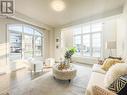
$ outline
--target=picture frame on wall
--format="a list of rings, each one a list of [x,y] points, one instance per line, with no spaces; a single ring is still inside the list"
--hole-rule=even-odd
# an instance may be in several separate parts
[[[59,42],[59,39],[57,37],[56,42]]]
[[[59,47],[57,44],[56,48],[58,49]]]

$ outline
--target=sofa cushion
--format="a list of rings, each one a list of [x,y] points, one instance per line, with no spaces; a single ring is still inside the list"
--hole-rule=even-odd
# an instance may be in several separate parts
[[[95,85],[99,86],[100,87],[104,88],[104,84],[103,79],[104,81],[105,74],[100,73],[96,72],[93,72],[89,81],[86,91],[85,95],[94,95],[92,90]]]
[[[114,81],[119,77],[122,75],[123,75],[127,74],[127,64],[126,63],[120,64],[122,63],[118,64],[117,64],[113,66],[108,70],[110,71],[107,71],[107,72],[104,79],[104,83],[105,87],[107,87]]]
[[[127,75],[123,76],[122,76],[116,79],[108,88],[110,90],[118,94],[119,95],[127,95]]]
[[[121,63],[121,61],[117,59],[113,59],[109,58],[105,60],[101,68],[106,71],[108,71],[109,68],[113,65],[119,63]]]
[[[94,72],[96,72],[104,74],[107,72],[100,67],[103,65],[95,64],[94,63],[92,70]]]

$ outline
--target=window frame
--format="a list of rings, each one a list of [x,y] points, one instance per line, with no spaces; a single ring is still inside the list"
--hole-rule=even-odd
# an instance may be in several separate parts
[[[101,22],[96,22],[92,23],[82,24],[79,26],[77,26],[81,28],[81,34],[74,34],[73,32],[73,46],[75,46],[74,39],[76,36],[81,36],[81,51],[80,49],[81,53],[80,55],[73,55],[76,57],[89,57],[87,58],[91,57],[94,58],[98,58],[102,56],[102,46],[103,48],[102,38],[103,34],[102,34],[104,30],[104,25],[103,24],[105,23]],[[93,55],[93,43],[92,39],[93,41],[92,36],[94,34],[95,34],[98,33],[100,34],[100,53],[98,57],[94,56]],[[90,41],[89,39],[90,43],[90,56],[85,56],[83,53],[83,36],[86,35],[90,35]],[[97,23],[101,23],[102,25],[102,29],[103,30],[99,31],[92,32],[92,25]],[[83,27],[88,25],[89,25],[90,25],[90,32],[85,33],[84,31],[83,33],[84,29]],[[73,29],[73,28],[72,26],[72,31]],[[74,28],[78,28],[76,27],[74,27]]]
[[[17,33],[22,35],[22,46],[21,59],[25,57],[24,56],[23,51],[24,53],[23,48],[23,44],[24,44],[23,40],[25,35],[30,36],[32,36],[32,49],[33,47],[32,52],[32,57],[36,58],[39,57],[43,57],[44,53],[43,55],[44,51],[44,41],[43,43],[44,39],[43,35],[44,36],[43,32],[41,32],[41,30],[29,25],[23,24],[7,24],[7,30],[8,34],[7,32],[8,39],[7,39],[10,43],[10,33],[12,32]],[[33,53],[35,53],[35,37],[41,37],[41,52],[40,56],[35,56],[37,55]],[[8,28],[12,26],[21,26],[22,28],[22,29],[19,33],[19,31],[12,30],[8,30],[10,29]],[[27,27],[32,29],[33,30],[33,34],[27,33],[24,32],[24,27]],[[41,34],[42,35],[35,35],[35,31]],[[10,51],[10,48],[9,49]]]

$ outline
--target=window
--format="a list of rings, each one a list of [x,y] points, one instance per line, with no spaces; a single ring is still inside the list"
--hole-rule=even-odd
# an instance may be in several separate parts
[[[9,25],[9,29],[7,29],[11,31],[22,32],[22,25]]]
[[[82,43],[83,49],[82,47],[83,51],[83,56],[90,56],[90,35],[88,34],[84,35],[83,36],[83,45]]]
[[[90,33],[90,25],[85,25],[83,28],[83,33]]]
[[[73,29],[74,35],[81,34],[81,29],[82,28],[78,27]]]
[[[77,55],[80,55],[81,53],[81,36],[75,36],[74,39],[74,45],[77,49]]]
[[[92,36],[92,56],[96,57],[100,57],[101,47],[100,49],[101,45],[101,39],[100,41],[101,36],[100,33],[94,33]]]
[[[103,30],[103,23],[93,23],[95,24],[91,23],[93,24],[82,25],[77,27],[73,29],[72,28],[73,34],[73,43],[74,47],[78,48],[77,49],[77,54],[75,55],[79,56],[94,57],[100,57],[101,55],[101,34]]]
[[[21,59],[22,57],[26,59],[30,57],[37,57],[42,56],[42,52],[43,48],[42,50],[43,44],[42,45],[43,41],[42,43],[43,39],[42,41],[43,36],[42,33],[38,30],[32,27],[26,25],[18,24],[20,25],[12,24],[8,26],[8,30],[10,35],[10,59],[12,60],[17,59]]]
[[[24,52],[24,58],[28,58],[33,56],[33,44],[32,39],[33,41],[33,36],[29,35],[24,35],[24,45],[23,43],[24,46],[24,50],[23,48]]]
[[[21,51],[22,53],[22,42],[21,44],[22,40],[22,35],[20,33],[12,32],[10,34],[10,45],[11,43],[10,48],[10,58],[11,60],[9,61],[13,61],[14,59],[18,59],[16,60],[21,59],[22,55]]]
[[[42,38],[42,37],[40,33],[36,31],[35,32],[35,45],[34,54],[37,56],[41,56],[42,54],[41,55],[42,46],[42,41],[43,43]]]
[[[32,34],[33,36],[34,32],[33,28],[32,28],[28,26],[24,26],[24,33],[28,34]]]

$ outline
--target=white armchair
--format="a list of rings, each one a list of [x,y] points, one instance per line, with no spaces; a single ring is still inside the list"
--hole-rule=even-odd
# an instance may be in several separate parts
[[[43,67],[43,61],[42,60],[38,60],[33,58],[31,59],[29,59],[26,64],[27,64],[28,69],[34,72],[38,72],[42,71]]]
[[[45,59],[45,62],[44,67],[52,67],[55,63],[55,59],[53,58],[49,58]]]

